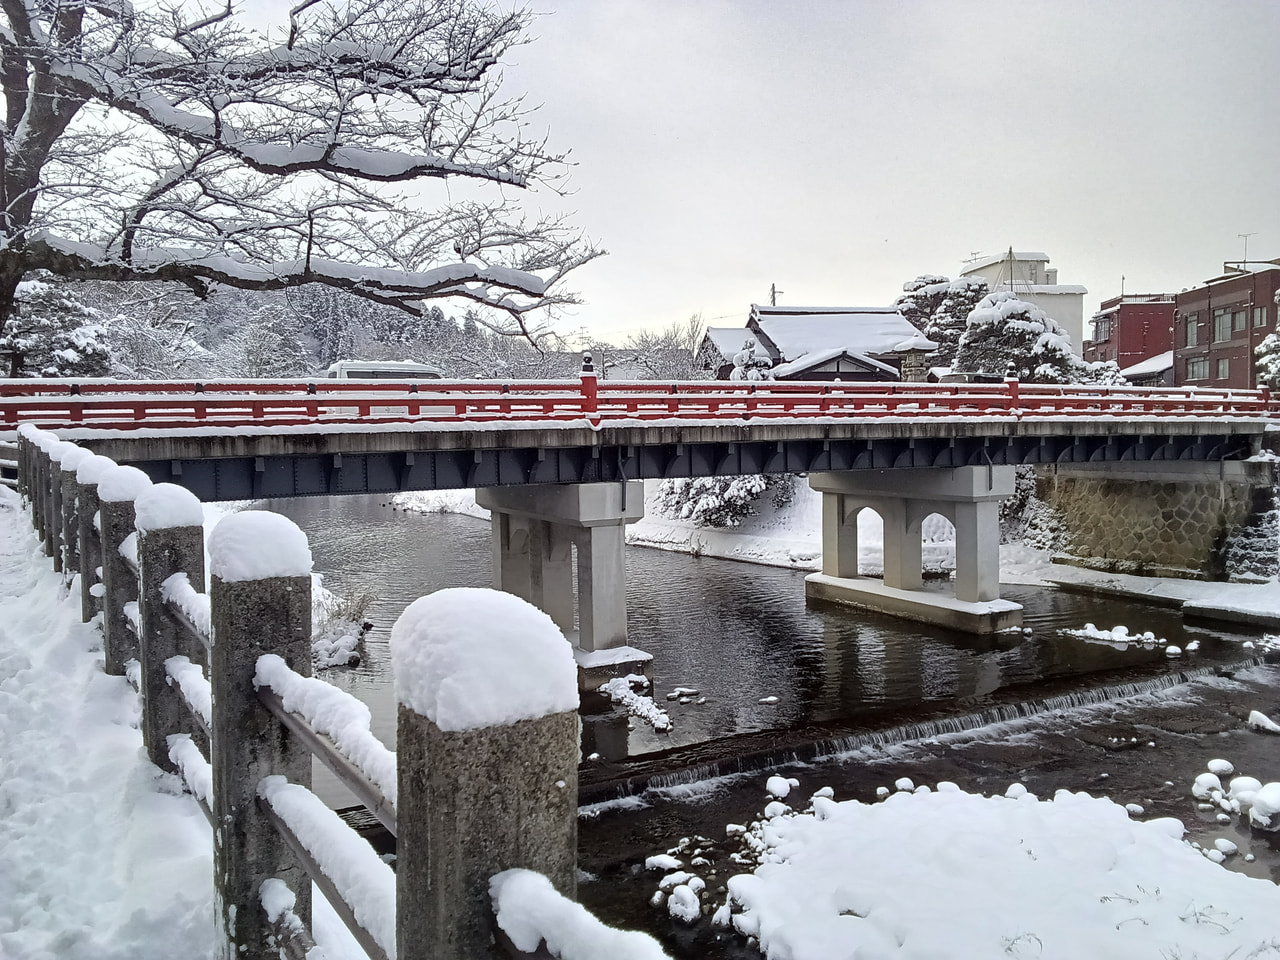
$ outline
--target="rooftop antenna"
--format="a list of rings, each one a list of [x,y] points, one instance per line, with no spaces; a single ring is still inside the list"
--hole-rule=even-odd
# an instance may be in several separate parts
[[[1241,233],[1237,236],[1243,239],[1244,246],[1243,251],[1243,259],[1241,263],[1242,268],[1247,268],[1247,252],[1248,238],[1258,233],[1256,232]]]
[[[785,291],[778,291],[775,284],[771,282],[770,295],[770,306],[777,306],[776,302],[778,294],[785,293]]]
[[[981,258],[982,251],[971,251],[968,258],[962,261],[964,264],[972,264]]]

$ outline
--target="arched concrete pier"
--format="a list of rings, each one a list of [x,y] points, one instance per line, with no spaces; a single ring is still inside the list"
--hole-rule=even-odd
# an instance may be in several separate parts
[[[999,598],[999,502],[1014,492],[1014,466],[948,467],[810,473],[810,486],[823,494],[823,571],[805,578],[807,597],[840,602],[975,633],[988,633],[1021,624],[1021,606]],[[934,512],[950,520],[956,529],[956,568],[953,595],[923,590],[921,524]],[[876,511],[884,521],[884,581],[861,577],[857,568],[857,513],[866,506]]]

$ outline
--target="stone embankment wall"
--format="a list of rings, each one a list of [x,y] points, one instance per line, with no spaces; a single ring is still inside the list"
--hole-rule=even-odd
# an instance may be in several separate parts
[[[1035,495],[1052,511],[1058,523],[1055,561],[1119,573],[1207,580],[1257,580],[1276,576],[1280,546],[1276,496],[1277,462],[1271,462],[1178,463],[1058,465],[1038,469]]]

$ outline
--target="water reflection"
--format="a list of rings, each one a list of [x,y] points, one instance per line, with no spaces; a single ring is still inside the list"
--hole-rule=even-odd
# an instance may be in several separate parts
[[[1124,624],[1133,632],[1149,630],[1182,646],[1194,636],[1202,646],[1188,664],[1240,658],[1239,636],[1183,627],[1177,612],[1033,587],[1005,587],[1002,594],[1024,605],[1024,632],[975,637],[832,605],[806,606],[802,572],[633,547],[627,555],[630,643],[654,655],[655,697],[673,716],[672,732],[661,735],[612,711],[585,715],[584,751],[615,759],[752,731],[778,730],[847,719],[866,713],[983,697],[1015,685],[1163,663],[1164,649],[1091,643],[1062,633],[1091,621],[1102,626]],[[400,612],[417,597],[445,587],[488,585],[490,576],[489,525],[463,516],[405,514],[375,496],[271,501],[267,507],[292,517],[309,536],[317,568],[337,593],[369,592],[378,598],[367,614],[376,625],[365,643],[365,660],[357,669],[330,671],[327,678],[370,704],[375,735],[393,743],[395,716],[389,661],[389,629]],[[664,699],[676,686],[698,689],[697,702],[684,704]]]

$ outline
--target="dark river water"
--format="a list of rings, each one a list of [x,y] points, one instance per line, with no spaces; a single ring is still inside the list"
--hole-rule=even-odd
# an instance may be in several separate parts
[[[801,571],[632,547],[627,555],[630,644],[653,654],[654,698],[672,717],[671,731],[662,733],[601,703],[584,710],[584,756],[597,754],[602,767],[651,755],[678,754],[671,762],[714,759],[717,752],[758,750],[783,739],[811,739],[943,713],[979,709],[997,702],[1048,696],[1084,686],[1110,684],[1242,658],[1245,635],[1185,627],[1176,611],[1026,586],[1005,586],[1001,594],[1025,605],[1023,632],[980,638],[833,605],[807,606]],[[445,587],[488,585],[491,567],[488,523],[454,514],[419,514],[392,509],[381,497],[272,500],[267,507],[292,517],[308,535],[318,571],[336,594],[369,593],[377,598],[366,611],[374,626],[365,639],[360,666],[327,671],[327,678],[370,704],[375,735],[394,744],[395,712],[390,673],[389,630],[401,611],[417,597]],[[1151,632],[1183,647],[1199,640],[1199,649],[1171,662],[1161,646],[1118,646],[1069,636],[1087,622]],[[699,691],[686,704],[665,699],[678,686]],[[327,775],[320,775],[317,787],[327,793]]]

